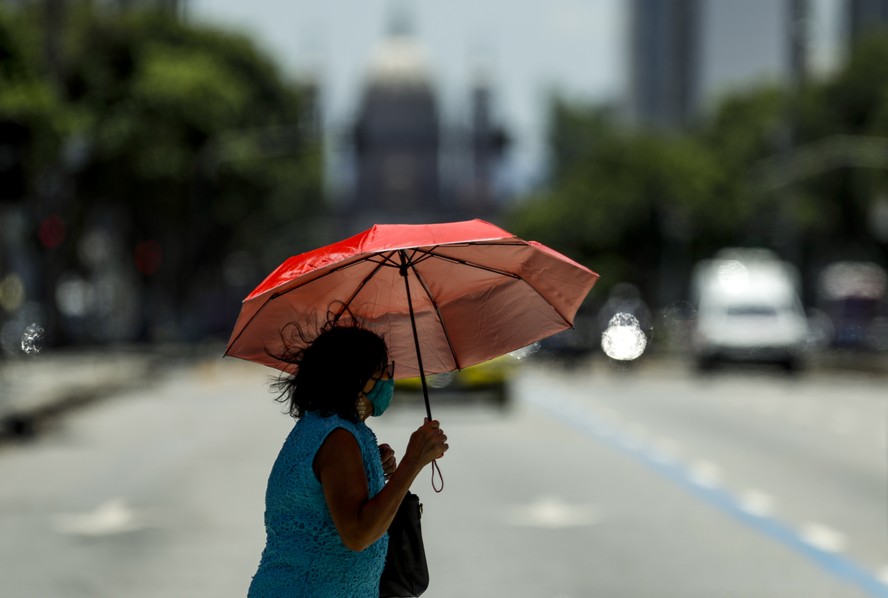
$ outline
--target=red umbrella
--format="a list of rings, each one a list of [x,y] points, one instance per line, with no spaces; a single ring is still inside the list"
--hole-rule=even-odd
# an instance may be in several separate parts
[[[345,240],[289,258],[274,271],[245,299],[227,347],[226,354],[291,372],[292,366],[273,357],[283,352],[281,329],[293,320],[310,330],[320,329],[331,311],[335,320],[358,319],[363,326],[383,336],[396,365],[395,378],[421,376],[428,417],[432,419],[424,375],[465,368],[526,346],[572,326],[576,311],[597,280],[599,275],[544,245],[519,238],[484,220],[422,225],[378,225]]]

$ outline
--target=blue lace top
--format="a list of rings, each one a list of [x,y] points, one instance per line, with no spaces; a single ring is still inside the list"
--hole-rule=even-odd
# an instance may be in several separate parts
[[[248,598],[284,597],[341,598],[378,597],[380,580],[388,544],[387,534],[362,552],[355,552],[344,546],[329,513],[321,486],[313,471],[314,457],[327,436],[335,429],[342,428],[353,434],[359,444],[368,481],[370,498],[374,497],[385,485],[377,441],[374,432],[363,423],[353,423],[337,416],[322,417],[315,413],[307,413],[299,419],[284,443],[270,473],[266,495],[265,525],[267,538],[258,569],[249,588]]]

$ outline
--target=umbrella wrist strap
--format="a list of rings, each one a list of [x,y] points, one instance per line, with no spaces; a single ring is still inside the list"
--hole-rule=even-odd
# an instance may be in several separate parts
[[[437,460],[433,460],[431,464],[432,475],[431,478],[431,484],[434,491],[438,493],[442,492],[444,488],[444,480],[440,468],[437,463]],[[436,484],[436,476],[440,482],[440,486]]]

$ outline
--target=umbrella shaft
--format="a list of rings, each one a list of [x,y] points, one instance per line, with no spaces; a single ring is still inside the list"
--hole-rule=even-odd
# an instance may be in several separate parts
[[[422,361],[421,351],[419,342],[408,277],[408,260],[405,252],[402,249],[399,253],[401,261],[400,273],[404,280],[410,318],[421,381],[421,385],[428,419],[431,421],[432,417],[429,398],[426,378]]]

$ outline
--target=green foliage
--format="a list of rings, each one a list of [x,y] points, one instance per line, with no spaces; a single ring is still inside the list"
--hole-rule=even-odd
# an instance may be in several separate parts
[[[838,255],[846,259],[870,259],[886,261],[888,257],[888,240],[873,235],[871,206],[888,192],[888,160],[883,149],[875,157],[870,149],[867,156],[860,154],[868,142],[874,140],[886,145],[888,138],[888,35],[883,31],[862,38],[853,49],[843,67],[830,79],[808,89],[798,102],[804,107],[799,116],[800,144],[823,145],[822,170],[815,175],[797,182],[790,191],[800,196],[794,213],[802,231],[810,236],[809,249],[814,256],[821,259],[828,255]]]
[[[68,193],[77,193],[66,202],[55,199],[33,203],[37,221],[61,206],[72,246],[93,222],[113,213],[118,228],[126,232],[129,253],[146,240],[158,244],[164,260],[157,272],[143,273],[144,282],[169,298],[172,305],[184,305],[207,279],[221,285],[223,262],[228,255],[244,250],[255,256],[258,270],[267,231],[292,222],[316,219],[323,211],[319,139],[303,120],[312,97],[310,88],[284,78],[276,65],[244,35],[182,23],[157,14],[132,11],[121,13],[87,8],[71,11],[60,39],[59,65],[54,76],[43,62],[43,22],[38,11],[0,14],[0,121],[20,123],[27,134],[27,152],[30,169],[28,196],[33,197],[44,173],[63,171]],[[67,251],[61,259],[71,268],[82,268],[76,251]],[[78,159],[68,165],[64,155],[70,145],[80,148]]]
[[[721,196],[727,186],[714,154],[697,139],[669,137],[624,129],[604,110],[581,107],[575,109],[556,101],[551,114],[556,175],[548,188],[524,203],[512,216],[510,226],[520,234],[536,238],[592,266],[603,275],[603,286],[618,280],[629,280],[643,286],[655,276],[657,254],[665,239],[707,238],[732,226],[736,215],[729,205],[712,199]]]
[[[878,197],[888,194],[888,156],[880,166],[856,163],[827,142],[839,136],[888,137],[888,36],[881,34],[862,40],[845,65],[829,80],[810,83],[805,89],[793,92],[773,86],[746,89],[724,98],[693,130],[669,134],[627,127],[607,108],[553,99],[550,109],[551,179],[547,186],[526,199],[511,213],[509,225],[518,233],[550,244],[602,273],[602,288],[621,281],[636,283],[651,298],[661,291],[655,287],[669,268],[668,276],[686,277],[691,264],[725,246],[755,244],[783,250],[792,241],[803,259],[822,260],[829,254],[839,258],[848,245],[867,246],[874,256],[888,257],[885,239],[873,239],[868,228],[869,206]],[[824,163],[818,174],[794,176],[790,169],[779,172],[786,183],[777,188],[768,187],[760,177],[763,161],[792,155],[792,148],[824,142],[823,157],[815,153],[811,159]]]
[[[5,132],[16,128],[22,131],[21,137],[22,167],[31,179],[35,178],[45,164],[60,152],[62,140],[70,126],[71,114],[65,108],[53,86],[42,74],[38,66],[38,39],[34,31],[26,26],[26,21],[22,16],[0,10],[0,126]]]
[[[822,94],[822,101],[830,106],[836,116],[836,127],[849,134],[872,134],[874,122],[883,109],[888,89],[888,35],[880,32],[862,38],[857,44],[850,56],[847,63],[834,80],[827,83],[819,93]],[[884,128],[881,133],[888,133]]]
[[[183,236],[206,228],[208,240],[220,241],[240,239],[242,243],[258,243],[260,239],[242,239],[237,229],[247,217],[293,218],[305,215],[319,204],[319,174],[303,172],[307,180],[291,198],[288,210],[282,212],[275,198],[294,180],[281,173],[298,171],[304,162],[318,166],[313,154],[318,151],[306,135],[283,156],[269,160],[261,146],[250,141],[255,132],[271,126],[286,126],[299,130],[304,95],[298,87],[284,81],[274,66],[244,37],[212,30],[189,27],[150,14],[119,19],[88,18],[71,37],[71,63],[67,81],[72,97],[93,117],[86,134],[93,140],[96,160],[86,178],[96,186],[94,196],[106,201],[119,201],[124,197],[133,204],[141,227],[147,224],[145,234],[159,234],[150,228],[168,228],[181,221]],[[222,207],[195,213],[195,206],[202,206],[209,201]],[[105,185],[109,178],[118,180],[119,185]],[[222,144],[226,152],[223,156],[217,151]]]
[[[745,167],[751,161],[776,153],[788,132],[786,117],[790,110],[785,92],[779,88],[765,87],[747,90],[725,98],[711,117],[698,132],[705,144],[715,152],[726,166]]]

